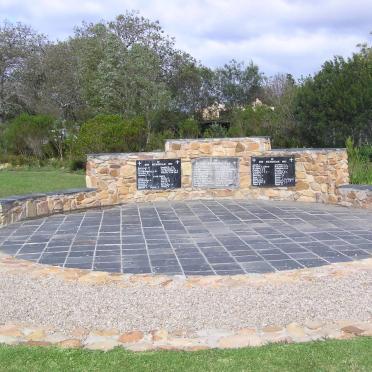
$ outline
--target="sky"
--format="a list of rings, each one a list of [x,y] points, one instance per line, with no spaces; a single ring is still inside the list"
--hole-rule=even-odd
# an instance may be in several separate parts
[[[79,25],[84,21],[93,22],[101,20],[111,20],[128,10],[137,10],[146,18],[159,21],[166,34],[175,37],[177,47],[189,53],[203,64],[212,68],[221,66],[232,59],[248,63],[252,60],[268,77],[278,73],[291,73],[297,78],[314,73],[320,69],[323,62],[337,55],[347,57],[357,50],[356,45],[361,42],[371,42],[372,20],[372,0],[212,0],[40,0],[0,0],[0,20],[6,19],[11,22],[22,22],[47,35],[53,40],[62,40],[73,34],[74,26]]]

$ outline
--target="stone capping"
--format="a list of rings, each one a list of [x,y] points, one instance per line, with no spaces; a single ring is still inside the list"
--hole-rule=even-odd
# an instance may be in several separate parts
[[[4,205],[16,202],[27,200],[35,200],[43,197],[52,196],[65,195],[69,195],[86,192],[93,192],[97,190],[94,188],[76,188],[74,189],[68,189],[49,192],[43,193],[35,193],[19,195],[12,195],[4,198],[0,198],[0,205]]]
[[[102,206],[99,200],[96,196],[97,189],[93,188],[76,188],[43,193],[35,193],[23,195],[16,195],[7,197],[0,199],[0,227],[26,219],[42,217],[58,213],[69,212],[80,209],[84,209]]]
[[[340,189],[348,191],[371,191],[372,193],[372,185],[367,185],[349,184],[345,184],[347,185],[343,185],[339,186],[339,190]]]
[[[155,159],[159,157],[160,156],[164,156],[164,152],[160,151],[156,152],[152,152],[143,152],[121,153],[103,153],[91,154],[87,154],[87,160],[101,159],[105,160],[116,159],[130,159],[132,158],[137,159],[141,156],[141,159]]]
[[[283,152],[294,153],[298,152],[323,153],[342,152],[346,151],[346,149],[344,148],[274,148],[276,149],[272,149],[269,151],[273,153],[278,152]]]
[[[93,160],[98,158],[106,160],[113,159],[129,159],[133,157],[137,159],[139,157],[144,158],[149,157],[150,160],[153,157],[163,156],[165,152],[160,150],[159,151],[145,152],[116,153],[95,153],[87,154],[87,160]],[[282,149],[278,148],[276,149],[272,149],[264,156],[270,156],[271,153],[280,153],[284,152],[293,153],[301,153],[305,152],[312,153],[322,153],[343,152],[347,150],[344,148],[284,148]],[[170,140],[165,143],[168,144],[178,144],[197,143],[201,142],[206,143],[221,141],[224,139],[210,138],[212,139],[186,140]],[[242,140],[245,138],[237,138],[235,139],[231,138],[231,140]],[[259,139],[261,137],[251,137]]]
[[[209,138],[187,139],[167,139],[165,143],[167,144],[171,144],[175,143],[177,144],[194,143],[205,142],[209,143],[210,142],[231,141],[246,141],[247,139],[252,140],[252,142],[264,140],[270,141],[270,137],[266,136],[255,136],[253,137],[240,137],[218,138]]]

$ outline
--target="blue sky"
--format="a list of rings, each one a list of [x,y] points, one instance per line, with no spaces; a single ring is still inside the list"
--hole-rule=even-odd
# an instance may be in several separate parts
[[[84,21],[110,20],[127,10],[139,10],[142,15],[153,20],[158,20],[167,34],[175,37],[177,47],[188,52],[207,66],[214,67],[222,65],[233,58],[247,62],[253,60],[267,76],[279,73],[291,73],[298,77],[316,72],[324,61],[335,55],[349,56],[356,50],[356,44],[365,41],[371,42],[372,20],[372,0],[254,0],[172,0],[34,0],[26,1],[16,0],[0,0],[0,18],[15,22],[27,23],[37,30],[46,34],[52,39],[64,39],[73,33],[73,27]]]

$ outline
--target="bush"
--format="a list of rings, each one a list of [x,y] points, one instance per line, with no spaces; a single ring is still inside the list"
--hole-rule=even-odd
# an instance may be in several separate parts
[[[353,141],[350,136],[346,141],[346,146],[348,154],[348,160],[350,176],[350,182],[353,184],[372,184],[372,163],[369,157],[372,153],[372,146],[367,146],[359,148],[354,146]]]
[[[99,115],[83,124],[73,145],[73,155],[80,159],[89,153],[99,153],[122,152],[139,151],[144,149],[146,142],[146,128],[144,119],[140,117],[136,117],[132,119],[125,120],[120,115]]]
[[[40,159],[43,157],[44,153],[43,147],[48,143],[49,135],[50,130],[53,124],[53,118],[45,115],[37,115],[21,114],[10,122],[4,132],[4,139],[7,150],[17,155],[30,155]]]
[[[219,124],[218,123],[214,123],[204,131],[203,136],[205,138],[220,138],[227,137],[227,130]]]
[[[171,139],[175,137],[173,132],[170,130],[166,130],[160,133],[152,133],[150,137],[149,143],[147,144],[146,149],[148,151],[156,151],[161,150],[159,151],[164,151],[164,146],[167,139]]]
[[[11,164],[12,167],[40,167],[40,159],[37,158],[33,156],[19,155],[8,154],[6,155],[4,154],[0,156],[0,164],[4,164],[6,163]]]
[[[361,146],[359,149],[360,156],[366,161],[372,162],[372,146]]]
[[[197,121],[191,118],[190,119],[186,119],[180,123],[179,128],[179,132],[180,138],[198,138],[200,130],[199,125]]]
[[[69,169],[72,171],[86,170],[86,162],[85,160],[77,159],[73,159],[75,160],[71,160],[69,165]]]

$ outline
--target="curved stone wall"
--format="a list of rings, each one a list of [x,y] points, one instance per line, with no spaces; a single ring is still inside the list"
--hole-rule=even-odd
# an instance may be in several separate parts
[[[0,227],[22,220],[33,218],[42,217],[53,214],[67,212],[94,207],[99,207],[101,204],[95,189],[91,188],[83,188],[81,189],[72,189],[54,192],[12,196],[6,198],[0,199]]]

